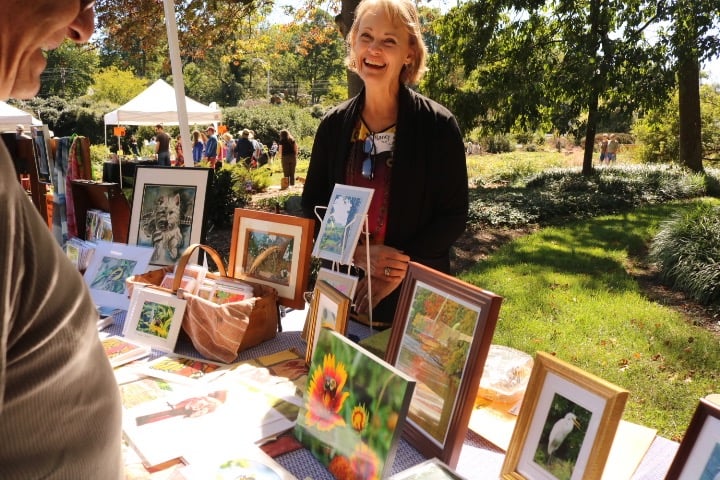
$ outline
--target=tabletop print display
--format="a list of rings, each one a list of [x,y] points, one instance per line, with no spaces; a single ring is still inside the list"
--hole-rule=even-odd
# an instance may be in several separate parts
[[[294,434],[337,479],[372,478],[384,478],[386,470],[392,463],[415,383],[412,379],[335,331],[323,328],[320,333],[308,375],[308,382]]]

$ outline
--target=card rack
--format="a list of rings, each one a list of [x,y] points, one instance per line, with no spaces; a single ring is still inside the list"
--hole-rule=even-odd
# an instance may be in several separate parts
[[[99,209],[110,213],[113,233],[113,241],[119,243],[128,243],[130,215],[131,211],[130,206],[118,183],[108,183],[85,180],[72,180],[71,185],[75,210],[78,233],[79,238],[85,239],[85,229],[87,210],[92,209]]]

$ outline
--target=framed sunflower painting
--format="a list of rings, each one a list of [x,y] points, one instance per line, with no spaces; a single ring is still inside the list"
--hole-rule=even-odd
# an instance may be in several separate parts
[[[337,478],[385,478],[393,461],[404,422],[415,385],[415,381],[386,362],[346,338],[338,332],[328,329],[321,329],[309,371],[307,384],[294,433],[297,439]]]

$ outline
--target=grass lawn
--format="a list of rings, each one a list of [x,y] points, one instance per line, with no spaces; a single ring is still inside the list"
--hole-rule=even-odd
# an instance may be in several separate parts
[[[687,323],[680,314],[645,297],[638,284],[628,272],[631,259],[642,257],[647,245],[661,222],[693,202],[644,207],[631,213],[599,217],[557,228],[546,228],[505,245],[483,262],[458,276],[464,280],[504,296],[493,343],[509,346],[531,354],[537,351],[545,351],[628,390],[630,395],[623,419],[657,429],[660,435],[677,440],[683,436],[699,398],[717,392],[720,373],[720,339],[707,330]]]

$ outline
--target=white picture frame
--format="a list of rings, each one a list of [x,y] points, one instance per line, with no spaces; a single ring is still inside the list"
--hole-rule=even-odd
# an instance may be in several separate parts
[[[345,265],[351,264],[354,252],[361,235],[374,190],[375,189],[336,184],[330,197],[319,231],[318,235],[313,247],[312,256],[325,259]]]
[[[136,166],[128,239],[128,244],[153,248],[153,254],[150,261],[152,265],[166,266],[176,264],[185,249],[192,244],[203,243],[205,235],[205,225],[204,221],[209,190],[211,182],[211,169],[192,167],[179,168],[150,166]],[[197,251],[191,259],[191,263],[197,263]]]
[[[325,281],[353,301],[356,289],[359,281],[358,277],[348,273],[344,273],[324,267],[320,267],[317,274],[316,282]]]
[[[89,288],[92,298],[98,306],[117,308],[128,310],[129,300],[126,279],[131,276],[146,273],[153,252],[152,248],[137,246],[131,246],[124,244],[112,242],[98,241],[96,247],[84,276],[85,281]]]
[[[130,339],[150,346],[155,349],[165,352],[173,352],[178,338],[187,302],[170,293],[147,287],[134,287],[122,334]]]

